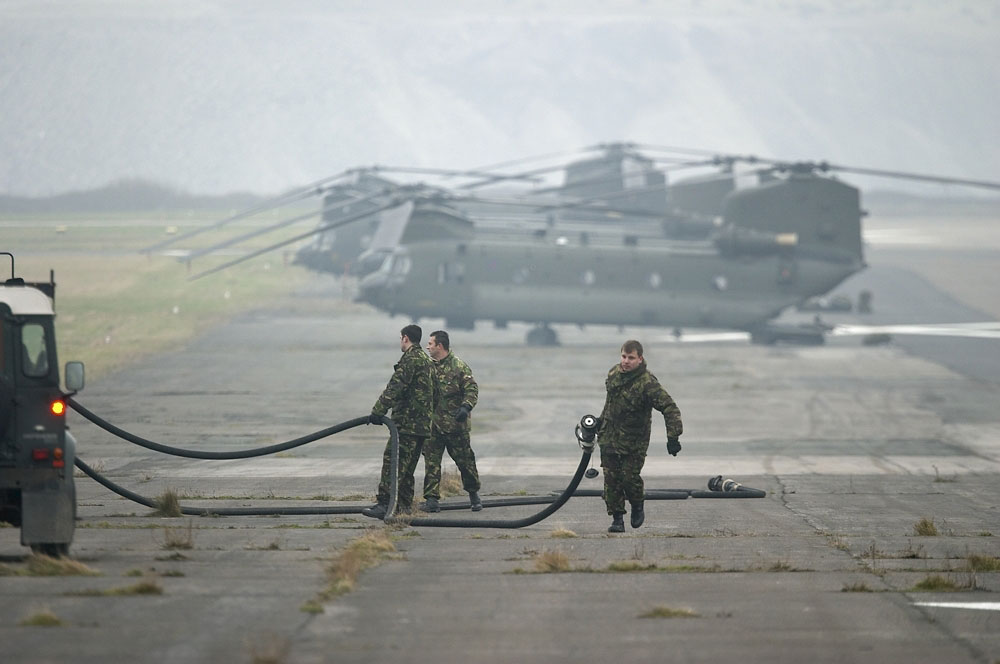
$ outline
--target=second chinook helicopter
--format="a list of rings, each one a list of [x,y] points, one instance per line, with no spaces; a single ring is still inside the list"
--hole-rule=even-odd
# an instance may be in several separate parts
[[[495,167],[469,172],[412,169],[418,172],[468,176],[474,181],[452,188],[397,185],[370,169],[352,172],[335,184],[315,187],[325,197],[319,227],[209,271],[214,271],[272,249],[312,237],[313,241],[300,249],[298,260],[319,271],[342,274],[351,268],[360,277],[358,298],[390,313],[419,318],[445,318],[449,327],[468,328],[485,319],[501,327],[512,321],[535,323],[527,342],[539,344],[557,342],[550,324],[565,323],[737,329],[750,332],[754,340],[768,342],[784,339],[822,344],[824,329],[788,329],[769,324],[784,309],[828,292],[864,266],[859,189],[828,175],[835,170],[1000,188],[1000,184],[809,163],[790,163],[749,157],[692,155],[668,161],[662,171],[627,144],[612,144],[596,157],[568,164],[563,185],[532,190],[515,198],[489,199],[468,193],[478,185],[533,180],[552,169],[548,167],[515,173],[497,173]],[[715,164],[722,172],[666,185],[666,169]],[[741,189],[733,167],[738,161],[751,163],[757,184]]]

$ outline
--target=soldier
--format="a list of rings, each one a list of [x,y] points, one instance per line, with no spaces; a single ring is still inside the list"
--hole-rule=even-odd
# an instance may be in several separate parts
[[[462,477],[463,487],[469,494],[471,511],[479,511],[483,508],[478,492],[481,486],[476,465],[475,456],[470,444],[470,412],[478,402],[478,386],[468,365],[451,352],[449,335],[443,330],[431,332],[426,349],[434,363],[436,382],[434,415],[431,437],[423,452],[425,463],[424,494],[425,502],[421,504],[420,509],[427,512],[439,512],[441,464],[445,448],[458,467]]]
[[[644,484],[640,475],[649,445],[651,425],[651,410],[654,408],[662,413],[665,421],[668,453],[674,456],[682,449],[678,439],[683,430],[680,412],[674,401],[645,365],[642,346],[638,341],[628,340],[622,346],[620,363],[611,368],[606,379],[607,396],[598,424],[598,441],[601,451],[601,465],[604,471],[604,498],[608,513],[614,519],[607,532],[624,532],[625,498],[632,506],[630,521],[633,528],[639,528],[644,520]]]
[[[414,473],[425,439],[430,435],[434,387],[433,370],[431,360],[420,346],[422,331],[418,325],[408,325],[401,330],[400,348],[403,353],[401,359],[394,367],[394,373],[373,408],[368,420],[375,425],[381,423],[381,418],[391,410],[391,417],[397,426],[399,438],[399,455],[397,505],[399,513],[411,511],[414,488]],[[391,439],[385,448],[376,504],[361,511],[366,516],[382,519],[387,514],[391,488]]]

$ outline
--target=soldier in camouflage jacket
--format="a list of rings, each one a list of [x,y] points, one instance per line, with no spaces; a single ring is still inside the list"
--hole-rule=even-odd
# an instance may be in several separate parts
[[[632,506],[631,524],[634,529],[640,527],[644,520],[644,484],[640,474],[643,467],[650,439],[652,408],[661,411],[665,421],[668,452],[675,456],[681,448],[678,438],[684,432],[680,412],[674,401],[646,366],[639,341],[629,340],[622,346],[620,363],[611,368],[606,379],[606,401],[599,420],[598,431],[598,442],[601,452],[601,464],[604,471],[604,498],[608,513],[614,519],[608,532],[624,532],[625,498]]]
[[[397,512],[407,512],[411,510],[414,490],[414,473],[425,439],[430,435],[432,418],[434,385],[432,361],[420,346],[422,331],[418,325],[408,325],[402,329],[400,347],[403,353],[388,383],[373,407],[370,419],[371,423],[381,423],[381,417],[391,413],[391,418],[397,426],[399,437],[399,455],[397,497]],[[376,504],[361,513],[376,518],[383,518],[387,512],[391,489],[391,438],[385,448]]]
[[[478,493],[481,487],[474,453],[470,443],[471,424],[469,414],[478,402],[478,386],[468,365],[450,351],[450,340],[447,332],[438,329],[429,336],[427,350],[432,359],[435,372],[435,402],[431,437],[424,447],[425,473],[422,510],[430,512],[439,511],[441,464],[445,449],[455,462],[462,476],[463,488],[470,494],[470,506],[474,512],[483,508]]]

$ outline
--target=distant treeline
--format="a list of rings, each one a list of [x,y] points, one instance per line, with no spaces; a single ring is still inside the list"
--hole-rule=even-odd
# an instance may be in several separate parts
[[[127,179],[118,181],[97,189],[71,192],[45,197],[31,197],[0,195],[0,213],[81,213],[144,212],[166,210],[236,209],[246,208],[263,201],[265,197],[243,192],[220,195],[192,195],[160,184],[138,179]]]

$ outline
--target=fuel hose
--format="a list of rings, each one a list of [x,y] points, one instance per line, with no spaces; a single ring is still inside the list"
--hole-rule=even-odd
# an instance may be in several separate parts
[[[584,444],[579,426],[576,433],[584,453],[566,490],[546,496],[523,496],[483,501],[484,508],[529,505],[547,505],[536,514],[517,519],[445,519],[437,517],[418,517],[395,515],[398,489],[399,439],[397,426],[389,417],[381,416],[381,423],[389,428],[390,466],[391,481],[390,498],[385,522],[418,526],[441,527],[518,528],[538,523],[556,512],[573,496],[602,496],[601,490],[578,490],[592,455],[593,436]],[[69,396],[65,399],[71,407],[94,424],[127,441],[150,450],[174,456],[210,460],[233,460],[267,455],[298,447],[355,427],[371,423],[370,417],[355,418],[286,442],[255,448],[223,452],[186,449],[157,443],[128,432],[100,417]],[[202,507],[180,506],[181,514],[196,516],[295,515],[337,515],[361,513],[363,508],[354,506],[298,507]],[[689,498],[760,498],[766,495],[764,491],[744,487],[734,482],[736,489],[723,491],[714,488],[713,482],[722,482],[720,476],[709,482],[710,491],[686,489],[647,490],[644,497],[649,500],[683,500]],[[73,461],[81,471],[109,490],[135,502],[151,508],[158,508],[157,501],[134,492],[103,476],[78,457]],[[441,503],[441,510],[467,509],[468,505]]]

